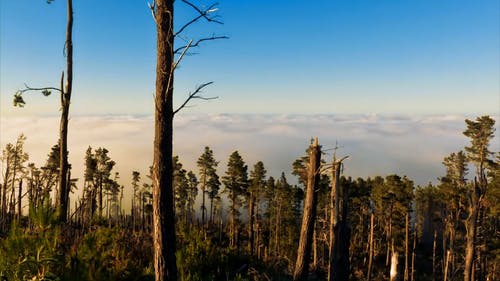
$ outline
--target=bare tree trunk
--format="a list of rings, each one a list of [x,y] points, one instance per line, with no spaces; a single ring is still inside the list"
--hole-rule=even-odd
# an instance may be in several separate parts
[[[67,222],[68,202],[69,191],[67,178],[68,168],[68,157],[67,140],[68,128],[69,110],[72,91],[73,65],[73,51],[72,40],[73,18],[72,0],[67,0],[67,16],[68,16],[66,32],[66,41],[65,45],[66,49],[66,62],[67,66],[66,73],[66,86],[64,89],[64,71],[61,80],[61,103],[62,111],[60,123],[60,158],[59,181],[59,196],[58,217],[60,222]]]
[[[249,198],[249,204],[248,208],[249,222],[249,248],[250,255],[253,256],[254,252],[254,197],[253,193],[250,193]]]
[[[334,276],[333,272],[335,264],[334,244],[335,244],[335,232],[339,218],[339,190],[340,168],[341,162],[336,162],[334,158],[333,168],[332,166],[333,172],[332,179],[332,186],[330,192],[330,214],[329,237],[329,254],[328,277],[328,281],[334,281]]]
[[[465,258],[464,277],[464,281],[474,281],[472,276],[474,272],[474,266],[475,246],[476,230],[476,226],[478,214],[478,210],[479,208],[474,205],[469,208],[469,216],[466,221],[466,239]]]
[[[391,260],[390,275],[390,281],[393,281],[398,280],[398,253],[393,251],[395,250],[393,248],[392,250]]]
[[[404,280],[407,281],[409,280],[409,215],[410,214],[406,213],[405,222],[405,263],[404,276]]]
[[[22,191],[23,181],[24,180],[20,179],[19,184],[18,203],[18,215],[17,220],[18,218],[18,223],[20,223],[22,215],[22,203],[21,205],[22,197]]]
[[[155,109],[155,127],[153,173],[153,233],[155,280],[159,281],[172,280],[177,280],[175,225],[175,219],[173,193],[172,135],[173,131],[173,67],[174,59],[173,46],[174,42],[173,25],[173,19],[174,9],[172,0],[155,0],[156,8],[154,15],[157,26],[157,57],[156,80]]]
[[[280,256],[279,237],[280,231],[281,213],[281,201],[279,201],[278,206],[276,217],[275,232],[275,246],[275,257],[279,257]]]
[[[389,223],[386,238],[387,247],[386,252],[386,266],[388,266],[390,261],[391,253],[391,249],[390,245],[392,238],[392,214],[393,204],[391,201],[389,218],[388,225]]]
[[[416,252],[417,236],[417,232],[415,224],[414,226],[413,241],[412,254],[411,269],[412,267],[410,279],[412,281],[416,280],[415,279],[415,266]]]
[[[206,176],[207,178],[206,172],[206,168],[204,168],[204,178],[202,188],[201,187],[202,193],[202,203],[201,207],[202,213],[202,226],[205,227],[205,217],[206,211],[205,200],[206,194],[205,196],[206,184]]]
[[[312,269],[314,272],[317,268],[318,252],[317,245],[317,241],[318,231],[316,225],[316,221],[315,223],[313,233],[313,243],[312,247],[313,251],[313,256]]]
[[[437,239],[437,232],[438,231],[434,230],[433,242],[433,246],[432,263],[432,280],[435,281],[436,279],[436,257]]]
[[[311,246],[314,224],[316,216],[317,195],[316,191],[318,187],[320,176],[319,170],[320,166],[321,148],[318,143],[317,137],[310,148],[308,178],[305,201],[301,232],[297,254],[297,260],[293,277],[293,281],[306,280],[308,275],[311,250]]]
[[[444,267],[443,280],[446,281],[448,280],[449,265],[450,261],[450,256],[451,252],[449,249],[446,253],[445,265]]]
[[[343,159],[337,161],[334,159],[333,167],[334,177],[332,184],[330,206],[333,207],[331,215],[330,232],[330,240],[328,276],[328,280],[331,281],[335,280],[338,281],[347,281],[349,277],[349,255],[350,233],[349,227],[347,222],[348,204],[348,193],[347,186],[342,186],[342,209],[340,206],[340,196],[341,192],[340,179],[340,175]]]
[[[231,204],[232,203],[230,211],[230,247],[234,248],[236,245],[236,213],[235,215],[236,209],[236,205],[235,207],[236,201],[236,197],[233,191],[232,200]]]
[[[369,246],[369,257],[367,275],[367,281],[371,281],[371,276],[373,261],[373,245],[374,225],[374,214],[372,211],[370,218],[370,227]]]

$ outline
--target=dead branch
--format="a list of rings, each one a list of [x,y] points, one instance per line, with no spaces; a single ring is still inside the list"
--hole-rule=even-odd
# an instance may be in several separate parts
[[[202,42],[207,41],[222,39],[229,39],[229,37],[227,36],[217,36],[213,35],[210,37],[202,38],[197,40],[195,43],[190,45],[191,48],[196,47],[198,47]],[[185,49],[188,45],[184,45],[184,46],[179,47],[174,50],[174,54],[178,54],[181,51]]]
[[[219,9],[215,7],[219,4],[215,3],[211,5],[206,9],[202,10],[193,4],[188,1],[184,0],[182,1],[197,11],[199,15],[194,18],[182,26],[178,31],[174,33],[174,36],[178,36],[180,34],[188,27],[202,18],[206,19],[208,22],[212,22],[220,24],[224,23],[218,20],[217,21],[218,16],[209,17],[210,14],[215,12]]]
[[[156,16],[156,1],[154,0],[153,1],[152,3],[147,2],[147,4],[149,8],[151,11],[151,12],[153,19],[157,25]]]
[[[191,47],[192,41],[193,40],[190,40],[179,57],[175,63],[173,64],[171,74],[172,74],[179,64],[189,48]]]
[[[212,80],[211,82],[205,83],[197,87],[195,91],[189,94],[187,99],[173,112],[174,115],[187,105],[188,102],[193,99],[210,100],[216,99],[219,97],[204,97],[198,94],[201,93],[202,89],[214,83]]]

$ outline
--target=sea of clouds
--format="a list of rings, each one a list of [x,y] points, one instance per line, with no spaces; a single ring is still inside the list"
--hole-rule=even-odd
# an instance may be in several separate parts
[[[468,145],[468,140],[462,133],[465,128],[464,120],[476,116],[454,115],[415,116],[395,115],[290,115],[236,114],[181,114],[175,118],[174,135],[174,153],[179,156],[186,169],[197,171],[196,160],[202,153],[205,146],[211,146],[219,163],[219,176],[225,172],[228,155],[237,149],[250,168],[259,160],[263,161],[270,176],[278,177],[284,171],[291,182],[295,184],[296,180],[291,174],[291,165],[294,160],[303,155],[312,137],[317,137],[325,152],[324,159],[331,162],[334,147],[338,145],[337,156],[351,156],[346,160],[344,174],[355,178],[391,174],[406,175],[420,185],[435,182],[445,172],[441,162],[444,157]],[[138,170],[144,176],[152,162],[154,120],[152,116],[72,116],[69,125],[69,160],[73,167],[72,176],[82,179],[85,151],[90,145],[94,148],[105,147],[110,151],[109,156],[117,163],[114,169],[120,173],[120,183],[130,188],[132,170]],[[8,142],[14,142],[19,134],[24,133],[27,137],[25,149],[30,155],[30,160],[39,166],[43,165],[51,148],[58,140],[59,117],[54,116],[18,117],[1,116],[0,121],[0,142],[3,149]],[[499,138],[495,137],[491,149],[498,152],[500,145]]]

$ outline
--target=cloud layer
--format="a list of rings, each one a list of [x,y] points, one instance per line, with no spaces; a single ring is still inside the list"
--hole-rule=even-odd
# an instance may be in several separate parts
[[[204,146],[210,146],[214,151],[216,159],[220,161],[218,174],[223,174],[228,156],[233,150],[238,150],[250,168],[259,160],[263,161],[270,175],[277,177],[283,171],[288,175],[291,182],[295,181],[291,175],[291,163],[304,154],[311,138],[317,136],[326,153],[325,161],[331,160],[332,150],[337,143],[340,147],[337,155],[350,155],[345,167],[345,174],[354,177],[363,177],[395,173],[408,176],[418,184],[425,184],[443,175],[444,169],[441,164],[443,157],[464,147],[469,141],[461,134],[465,127],[464,116],[456,115],[438,116],[368,115],[262,115],[204,114],[202,115],[180,115],[175,119],[174,150],[186,168],[197,171],[196,160],[203,151]],[[153,122],[152,116],[75,116],[70,119],[69,138],[70,162],[73,166],[73,176],[81,178],[83,173],[84,153],[88,146],[108,148],[110,157],[117,162],[115,169],[120,172],[122,184],[129,188],[133,169],[145,174],[152,162]],[[9,142],[14,142],[19,134],[23,133],[28,137],[24,148],[30,155],[30,161],[35,162],[38,166],[43,165],[51,146],[57,142],[59,117],[1,117],[0,122],[1,134],[0,139],[2,148]],[[498,137],[494,139],[493,149],[500,146]]]

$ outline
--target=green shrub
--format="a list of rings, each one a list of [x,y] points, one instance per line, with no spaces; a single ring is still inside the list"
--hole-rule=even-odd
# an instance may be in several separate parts
[[[135,234],[123,229],[101,227],[96,230],[86,234],[82,240],[76,248],[76,252],[72,254],[71,264],[72,279],[85,280],[153,280],[153,272],[151,264],[152,258],[152,251],[151,238],[148,236]]]

